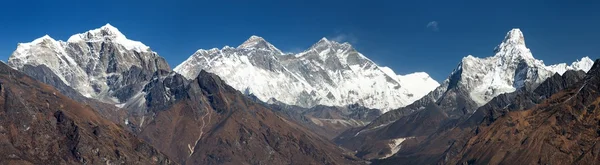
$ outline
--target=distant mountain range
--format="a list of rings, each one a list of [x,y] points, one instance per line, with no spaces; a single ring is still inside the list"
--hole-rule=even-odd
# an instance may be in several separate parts
[[[547,65],[535,58],[526,46],[521,29],[512,29],[494,51],[493,56],[482,58],[466,55],[441,85],[424,72],[398,76],[392,69],[376,64],[347,43],[340,43],[323,38],[306,50],[297,54],[285,54],[261,37],[253,36],[237,47],[224,46],[220,49],[199,50],[172,70],[165,60],[143,43],[129,39],[109,23],[102,27],[72,36],[66,42],[54,39],[47,35],[28,43],[20,43],[6,65],[0,63],[0,93],[4,93],[6,113],[0,113],[10,119],[0,123],[0,135],[14,140],[5,143],[12,148],[0,149],[0,162],[46,164],[99,163],[120,162],[128,164],[133,160],[142,159],[148,164],[355,164],[436,164],[535,162],[548,163],[556,162],[594,164],[596,129],[594,114],[597,106],[598,63],[586,57],[569,64]],[[65,144],[68,148],[46,148],[48,153],[32,149],[30,142],[49,144],[48,140],[38,139],[23,143],[15,143],[14,139],[29,137],[29,129],[44,133],[47,139],[63,139],[57,144]],[[61,158],[47,157],[50,150]],[[43,120],[35,116],[53,114]],[[13,109],[22,109],[27,115],[18,113]],[[109,145],[106,140],[117,140]],[[11,134],[3,134],[8,128]],[[555,152],[557,157],[548,157]]]

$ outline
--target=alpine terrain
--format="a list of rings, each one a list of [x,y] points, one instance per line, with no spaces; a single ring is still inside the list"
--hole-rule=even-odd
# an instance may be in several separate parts
[[[390,111],[380,116],[365,127],[349,130],[336,138],[336,142],[350,149],[358,151],[357,156],[369,159],[375,159],[388,157],[399,151],[403,140],[418,140],[423,137],[427,137],[451,123],[461,118],[470,116],[480,107],[484,105],[494,98],[502,94],[509,93],[521,90],[532,91],[547,79],[555,74],[562,74],[569,70],[577,70],[588,71],[594,62],[586,56],[570,65],[560,64],[547,66],[540,60],[535,59],[530,51],[526,46],[524,37],[520,29],[513,29],[507,33],[504,39],[494,50],[495,56],[483,58],[478,58],[470,55],[463,58],[460,64],[440,86],[422,98],[403,108]]]
[[[106,25],[98,29],[75,35],[66,42],[58,41],[45,36],[30,43],[20,44],[9,60],[10,65],[39,80],[52,85],[87,104],[111,105],[116,108],[109,111],[97,111],[104,116],[112,116],[113,120],[149,143],[177,163],[186,164],[290,164],[300,162],[308,164],[360,164],[361,160],[354,157],[349,152],[337,146],[327,139],[311,131],[300,124],[254,101],[228,85],[217,76],[206,72],[199,72],[195,78],[187,78],[169,69],[163,58],[156,54],[139,42],[129,40],[114,27]]]
[[[378,66],[347,43],[340,43],[323,38],[307,50],[297,54],[285,54],[261,37],[253,36],[236,48],[226,46],[221,49],[199,50],[172,71],[165,60],[142,43],[128,39],[116,28],[108,24],[102,27],[72,36],[66,42],[53,39],[47,35],[28,43],[20,43],[8,61],[9,66],[22,72],[5,67],[7,85],[0,83],[4,92],[28,97],[6,96],[8,109],[41,110],[48,109],[49,119],[57,120],[54,125],[36,124],[38,113],[32,113],[33,120],[24,119],[21,112],[13,114],[7,125],[0,127],[9,132],[6,144],[15,149],[3,150],[3,159],[11,163],[82,163],[115,162],[128,163],[137,158],[152,164],[361,164],[497,163],[519,161],[533,162],[532,157],[541,162],[557,161],[545,152],[562,145],[555,141],[546,139],[547,143],[530,143],[536,146],[523,146],[529,137],[538,138],[565,136],[568,143],[570,138],[584,139],[581,146],[569,149],[557,149],[559,161],[593,163],[595,160],[585,156],[593,138],[569,135],[569,130],[542,124],[540,117],[556,115],[557,119],[554,123],[581,121],[567,125],[574,133],[591,128],[585,114],[592,114],[594,101],[584,101],[595,94],[588,83],[593,83],[595,74],[586,72],[595,64],[587,56],[570,64],[545,65],[543,61],[535,59],[525,44],[524,36],[519,29],[510,30],[504,39],[494,50],[494,56],[483,58],[465,56],[456,68],[441,85],[423,72],[397,76],[390,68]],[[20,142],[27,132],[32,130],[38,133],[58,129],[37,143],[50,144],[51,137],[66,137],[51,143],[64,144],[68,147],[65,151],[59,146],[48,148],[44,151],[21,152],[33,147]],[[511,155],[508,150],[540,153],[524,157]],[[498,134],[498,130],[519,135],[507,138]],[[508,140],[504,142],[487,142],[491,137]],[[592,110],[569,112],[583,107]],[[68,156],[57,159],[53,153]],[[491,144],[492,149],[506,147],[506,150],[489,150]],[[118,140],[108,145],[105,140]],[[40,84],[47,83],[56,89]],[[575,157],[583,153],[581,159]]]
[[[189,79],[195,78],[202,69],[218,75],[230,85],[243,93],[257,97],[261,101],[269,103],[279,102],[289,105],[295,105],[306,108],[310,108],[318,105],[333,106],[345,106],[355,104],[368,108],[377,109],[385,111],[406,106],[423,96],[440,85],[427,74],[422,72],[406,75],[397,75],[389,68],[379,66],[352,47],[349,43],[340,43],[323,38],[308,49],[298,54],[285,54],[261,37],[253,36],[236,48],[227,46],[220,49],[215,48],[207,50],[200,49],[185,61],[173,70]]]

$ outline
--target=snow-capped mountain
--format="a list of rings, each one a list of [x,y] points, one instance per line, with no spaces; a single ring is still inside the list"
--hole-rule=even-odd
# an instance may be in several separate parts
[[[464,58],[445,81],[437,88],[422,98],[405,107],[387,112],[371,122],[365,127],[348,131],[334,139],[340,145],[363,154],[362,158],[377,158],[388,157],[384,154],[395,147],[387,147],[379,144],[389,144],[391,139],[418,137],[430,137],[443,139],[443,143],[429,143],[435,145],[447,143],[446,135],[438,136],[440,132],[450,132],[448,126],[455,125],[457,121],[471,120],[479,123],[484,118],[481,114],[473,115],[480,107],[492,107],[490,114],[499,116],[507,108],[535,105],[528,97],[540,100],[567,86],[567,78],[576,80],[576,76],[569,75],[577,72],[564,72],[568,70],[574,70],[589,71],[594,62],[586,56],[570,65],[562,64],[547,66],[540,60],[534,58],[531,52],[526,46],[523,34],[519,29],[512,29],[494,51],[494,55],[486,58],[478,58],[470,55]],[[566,77],[556,76],[564,73]],[[513,93],[513,95],[501,95],[507,93]],[[524,95],[521,97],[516,97],[519,93]],[[547,81],[550,77],[557,78]],[[458,130],[463,130],[462,124]],[[536,89],[541,91],[534,93]],[[420,153],[422,148],[418,147]],[[493,98],[495,102],[490,102]]]
[[[147,46],[140,42],[128,39],[116,28],[108,24],[99,28],[71,36],[66,42],[62,41],[58,41],[46,35],[29,43],[20,43],[8,61],[8,64],[15,69],[23,71],[26,65],[35,66],[44,66],[48,68],[67,85],[74,89],[84,96],[100,100],[104,102],[115,104],[124,103],[140,93],[143,87],[143,82],[147,81],[151,78],[153,73],[159,70],[170,70],[170,68],[165,60]]]
[[[546,70],[547,69],[553,71],[562,75],[567,71],[570,70],[578,70],[589,71],[592,67],[594,63],[594,61],[588,57],[583,57],[583,58],[574,62],[570,65],[565,64],[567,63],[563,63],[547,66]]]
[[[534,58],[531,52],[526,46],[523,34],[519,29],[513,29],[507,33],[502,43],[496,47],[494,56],[485,58],[477,58],[470,55],[464,58],[456,70],[450,77],[449,83],[454,82],[458,82],[455,87],[465,89],[468,93],[470,98],[479,106],[481,106],[500,94],[511,92],[524,87],[528,89],[533,89],[543,81],[557,72],[561,74],[568,70],[574,69],[579,70],[588,71],[593,64],[592,60],[586,57],[570,66],[566,66],[566,64],[559,64],[551,66],[546,66],[542,60],[538,60]],[[448,85],[454,86],[453,83]]]
[[[317,105],[342,106],[356,103],[365,107],[386,110],[402,107],[409,104],[423,96],[439,85],[439,84],[425,73],[417,73],[409,75],[397,75],[389,68],[379,66],[354,49],[350,44],[331,41],[324,38],[305,51],[294,55],[285,55],[277,48],[259,36],[253,36],[236,48],[226,46],[221,49],[199,50],[188,59],[178,66],[174,70],[189,79],[195,78],[202,69],[220,76],[231,86],[247,94],[252,94],[261,100],[267,102],[273,99],[286,104],[310,107]]]
[[[513,29],[507,33],[504,39],[494,50],[494,55],[486,58],[480,58],[469,55],[463,58],[457,67],[443,83],[437,88],[412,105],[400,110],[404,114],[421,110],[425,108],[429,104],[433,103],[447,113],[452,117],[457,117],[465,114],[469,114],[495,97],[504,93],[509,93],[521,89],[534,89],[541,83],[549,77],[557,73],[561,74],[568,70],[577,70],[588,71],[594,63],[590,58],[585,57],[569,65],[563,63],[554,65],[546,66],[542,60],[535,59],[530,51],[526,46],[524,36],[520,29]],[[381,121],[383,123],[395,120],[393,116],[387,121]]]

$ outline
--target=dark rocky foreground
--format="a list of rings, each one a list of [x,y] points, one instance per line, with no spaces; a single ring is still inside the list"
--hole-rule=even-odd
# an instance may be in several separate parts
[[[70,99],[59,92],[51,86],[41,83],[1,63],[0,68],[0,125],[0,164],[104,164],[108,163],[123,164],[176,164],[170,159],[147,143],[110,121],[104,118],[89,106],[84,105]]]

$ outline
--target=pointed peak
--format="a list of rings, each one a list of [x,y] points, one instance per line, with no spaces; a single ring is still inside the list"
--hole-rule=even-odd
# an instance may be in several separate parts
[[[99,28],[95,29],[82,33],[71,36],[67,41],[68,42],[76,42],[92,40],[96,40],[105,38],[118,39],[127,39],[117,28],[108,23],[107,24]]]
[[[503,43],[510,43],[514,44],[525,45],[524,36],[522,32],[519,28],[514,28],[508,32],[504,39]]]
[[[507,32],[507,33],[504,39],[501,44],[496,47],[494,51],[497,54],[494,56],[502,57],[508,59],[524,59],[532,63],[535,59],[530,51],[526,46],[524,36],[520,29],[516,28],[515,28]]]
[[[324,37],[321,39],[316,43],[312,45],[310,49],[318,49],[330,47],[339,46],[352,47],[349,43],[345,42],[344,43],[340,43],[336,41],[327,39],[328,38]]]
[[[40,38],[53,39],[47,34],[45,34],[45,35]]]
[[[33,45],[41,43],[45,41],[52,41],[50,42],[57,41],[51,37],[50,36],[46,34],[47,35],[45,35],[41,37],[36,39],[29,43],[27,44],[33,44]]]
[[[103,31],[111,33],[113,35],[119,36],[123,36],[124,38],[124,35],[115,27],[108,23],[107,24],[99,28],[100,29],[104,30]]]
[[[113,26],[109,23],[106,24],[100,28],[104,29],[115,29],[117,28]]]
[[[99,34],[100,33],[104,36],[112,36],[120,38],[126,38],[117,28],[108,23],[107,24],[99,28],[91,31],[98,33],[98,29],[99,30]]]
[[[242,45],[247,44],[245,45],[249,45],[260,42],[266,42],[268,43],[265,39],[259,36],[253,35],[249,37]]]
[[[320,42],[331,42],[325,37],[324,37],[320,40],[318,41]]]
[[[107,24],[99,28],[88,31],[83,33],[73,35],[66,41],[70,43],[87,42],[113,42],[118,43],[127,49],[136,51],[141,52],[149,51],[149,47],[138,41],[130,40],[124,35],[115,27],[108,23]]]
[[[274,51],[274,52],[279,54],[283,54],[281,51],[261,37],[260,36],[252,35],[250,38],[236,48],[241,49],[253,49],[270,51]]]
[[[37,39],[46,40],[55,40],[47,34],[43,36]]]

